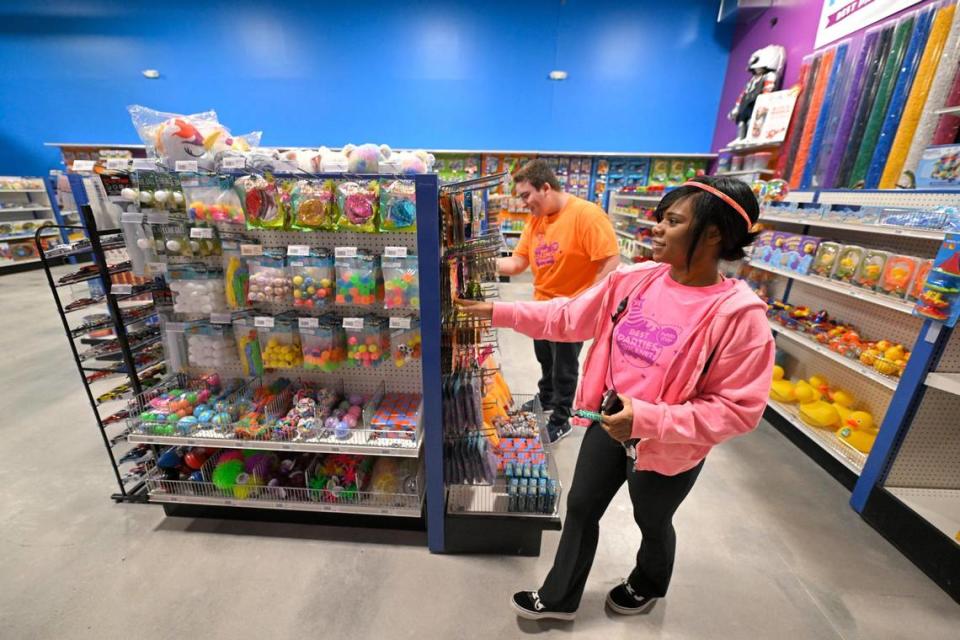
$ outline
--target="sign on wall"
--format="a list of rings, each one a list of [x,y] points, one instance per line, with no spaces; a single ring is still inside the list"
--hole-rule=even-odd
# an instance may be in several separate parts
[[[752,116],[748,126],[745,144],[764,144],[780,142],[784,141],[798,94],[798,89],[795,87],[787,90],[761,94],[757,98]]]
[[[868,26],[893,14],[920,2],[920,0],[824,0],[814,48],[821,47]]]

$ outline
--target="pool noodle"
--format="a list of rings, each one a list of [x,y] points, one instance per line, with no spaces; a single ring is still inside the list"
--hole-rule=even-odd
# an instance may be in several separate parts
[[[960,102],[960,80],[954,80],[960,58],[960,10],[955,10],[948,38],[927,99],[901,173],[901,181],[912,183],[914,173],[925,149],[935,139],[935,131],[944,118],[934,112],[945,105]],[[948,96],[952,86],[957,92],[952,102]],[[958,4],[951,1],[952,6]],[[955,121],[960,123],[960,118]]]
[[[795,154],[799,145],[804,121],[814,87],[817,68],[820,57],[805,59],[801,70],[799,82],[801,93],[798,99],[799,103],[792,116],[786,137],[780,164],[780,175],[789,176],[792,170]]]
[[[847,141],[863,94],[864,84],[867,74],[867,64],[879,43],[880,31],[874,30],[867,33],[849,86],[849,90],[845,97],[836,103],[838,114],[838,120],[835,133],[827,133],[828,144],[830,148],[830,155],[823,153],[822,164],[817,181],[822,188],[831,188],[834,184],[844,153]]]
[[[943,114],[940,118],[932,140],[932,145],[949,144],[956,141],[958,131],[960,131],[960,116],[948,114]],[[956,106],[960,105],[960,67],[958,67],[951,91],[945,106]]]
[[[878,186],[912,86],[927,41],[934,12],[932,7],[919,12],[914,31],[903,59],[890,102],[883,120],[878,139],[866,174],[865,185],[867,189],[876,189]]]
[[[907,103],[894,139],[878,186],[882,189],[891,189],[896,187],[922,114],[948,37],[956,6],[951,4],[939,8],[931,25],[930,34],[919,65]]]
[[[792,168],[789,184],[791,189],[797,189],[802,179],[818,120],[828,82],[831,77],[836,50],[830,49],[822,54],[818,74],[810,104],[806,114],[803,130],[800,135],[800,141]]]
[[[849,136],[844,142],[845,148],[844,154],[836,177],[835,188],[841,188],[847,186],[849,176],[858,151],[856,141],[860,140],[875,98],[881,72],[892,41],[894,25],[890,24],[881,31],[876,49],[873,53],[873,57],[868,61],[863,93],[858,108]]]
[[[882,73],[874,103],[861,140],[855,162],[848,181],[848,188],[862,188],[879,135],[908,44],[916,22],[916,15],[910,15],[900,21],[896,27],[893,42]]]
[[[800,183],[801,189],[808,189],[812,186],[815,170],[833,109],[833,102],[838,93],[844,75],[844,65],[849,45],[848,41],[837,46],[833,65],[828,83],[826,87],[822,103]]]

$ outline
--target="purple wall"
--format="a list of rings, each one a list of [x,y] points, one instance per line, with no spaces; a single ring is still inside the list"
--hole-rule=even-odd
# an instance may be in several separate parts
[[[774,6],[762,12],[747,12],[739,19],[735,30],[717,119],[712,148],[715,151],[722,148],[736,136],[736,125],[726,117],[749,78],[746,67],[752,52],[769,44],[779,44],[785,47],[787,56],[782,87],[786,88],[797,82],[802,58],[813,50],[823,0],[774,0]],[[770,25],[775,18],[776,24]]]

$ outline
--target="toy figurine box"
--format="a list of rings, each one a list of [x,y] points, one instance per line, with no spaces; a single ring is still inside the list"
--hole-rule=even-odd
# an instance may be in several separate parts
[[[942,188],[960,189],[960,145],[954,144],[928,147],[923,151],[916,175],[916,181],[917,187]]]

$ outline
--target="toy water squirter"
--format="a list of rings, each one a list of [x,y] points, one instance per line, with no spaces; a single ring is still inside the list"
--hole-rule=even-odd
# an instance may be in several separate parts
[[[864,411],[854,411],[848,417],[837,432],[837,437],[844,443],[862,453],[868,454],[872,448],[878,433],[879,427],[875,425],[872,415]]]
[[[798,383],[798,400],[801,396],[799,411],[800,418],[807,424],[817,428],[827,429],[836,426],[840,419],[836,409],[829,403],[823,400],[819,390],[808,383],[802,388]]]
[[[796,402],[796,395],[794,383],[787,379],[784,379],[784,369],[776,364],[773,369],[773,382],[769,394],[770,398],[778,402],[787,403],[791,403]]]

